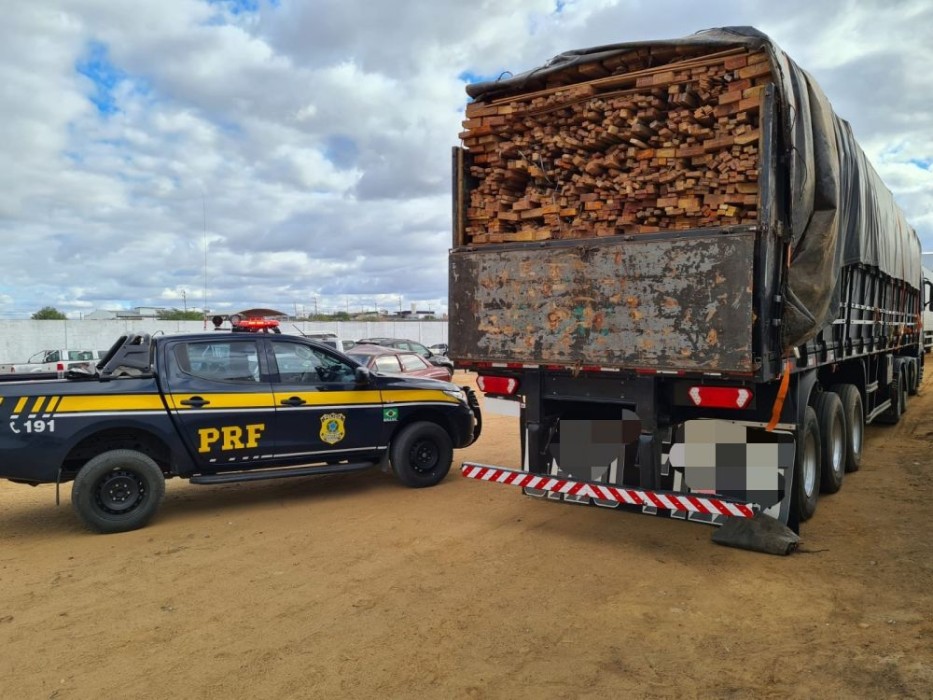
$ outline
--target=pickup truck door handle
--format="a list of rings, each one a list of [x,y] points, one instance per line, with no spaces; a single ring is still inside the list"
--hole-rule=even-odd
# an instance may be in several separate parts
[[[293,396],[280,402],[282,405],[293,406],[302,406],[307,403],[306,401],[297,396]]]
[[[211,401],[206,400],[199,396],[196,396],[180,401],[181,404],[187,406],[197,407],[199,408],[209,404]]]

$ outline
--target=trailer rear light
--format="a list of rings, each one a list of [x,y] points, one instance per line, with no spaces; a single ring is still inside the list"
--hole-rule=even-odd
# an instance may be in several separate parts
[[[741,409],[747,407],[753,396],[752,391],[746,388],[714,386],[694,386],[689,389],[688,394],[694,405],[700,407],[732,409]]]
[[[515,378],[507,377],[482,375],[477,378],[477,383],[481,391],[487,394],[512,395],[516,393],[520,382]]]

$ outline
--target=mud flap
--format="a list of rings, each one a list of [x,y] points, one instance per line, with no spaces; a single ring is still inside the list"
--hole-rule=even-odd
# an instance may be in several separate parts
[[[779,555],[789,555],[798,549],[800,538],[790,528],[771,516],[758,511],[753,518],[728,518],[722,526],[714,531],[711,539],[718,544],[758,552]]]

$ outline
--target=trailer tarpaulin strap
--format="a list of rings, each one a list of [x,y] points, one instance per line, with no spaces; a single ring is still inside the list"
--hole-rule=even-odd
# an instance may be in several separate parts
[[[705,495],[635,489],[564,479],[538,474],[464,462],[461,467],[461,472],[464,477],[508,485],[524,487],[573,496],[581,496],[635,506],[646,506],[666,510],[749,518],[754,517],[758,505],[734,502]]]
[[[772,415],[770,420],[766,427],[766,431],[773,431],[779,422],[788,390],[793,364],[793,360],[786,360],[783,374],[777,396],[773,405]]]

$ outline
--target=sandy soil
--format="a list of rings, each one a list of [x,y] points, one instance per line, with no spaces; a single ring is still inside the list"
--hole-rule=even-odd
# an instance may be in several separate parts
[[[86,533],[72,512],[66,487],[61,508],[54,507],[54,488],[0,484],[0,696],[6,698],[315,698],[348,697],[486,698],[755,697],[930,698],[933,694],[933,543],[927,528],[932,514],[933,379],[929,379],[897,427],[869,427],[862,471],[847,476],[841,493],[822,499],[816,517],[804,526],[802,552],[787,559],[717,547],[707,526],[525,498],[514,489],[465,480],[453,472],[438,488],[409,491],[382,473],[209,487],[170,481],[163,507],[147,529],[108,537]],[[517,421],[491,416],[481,441],[455,458],[518,466]]]

